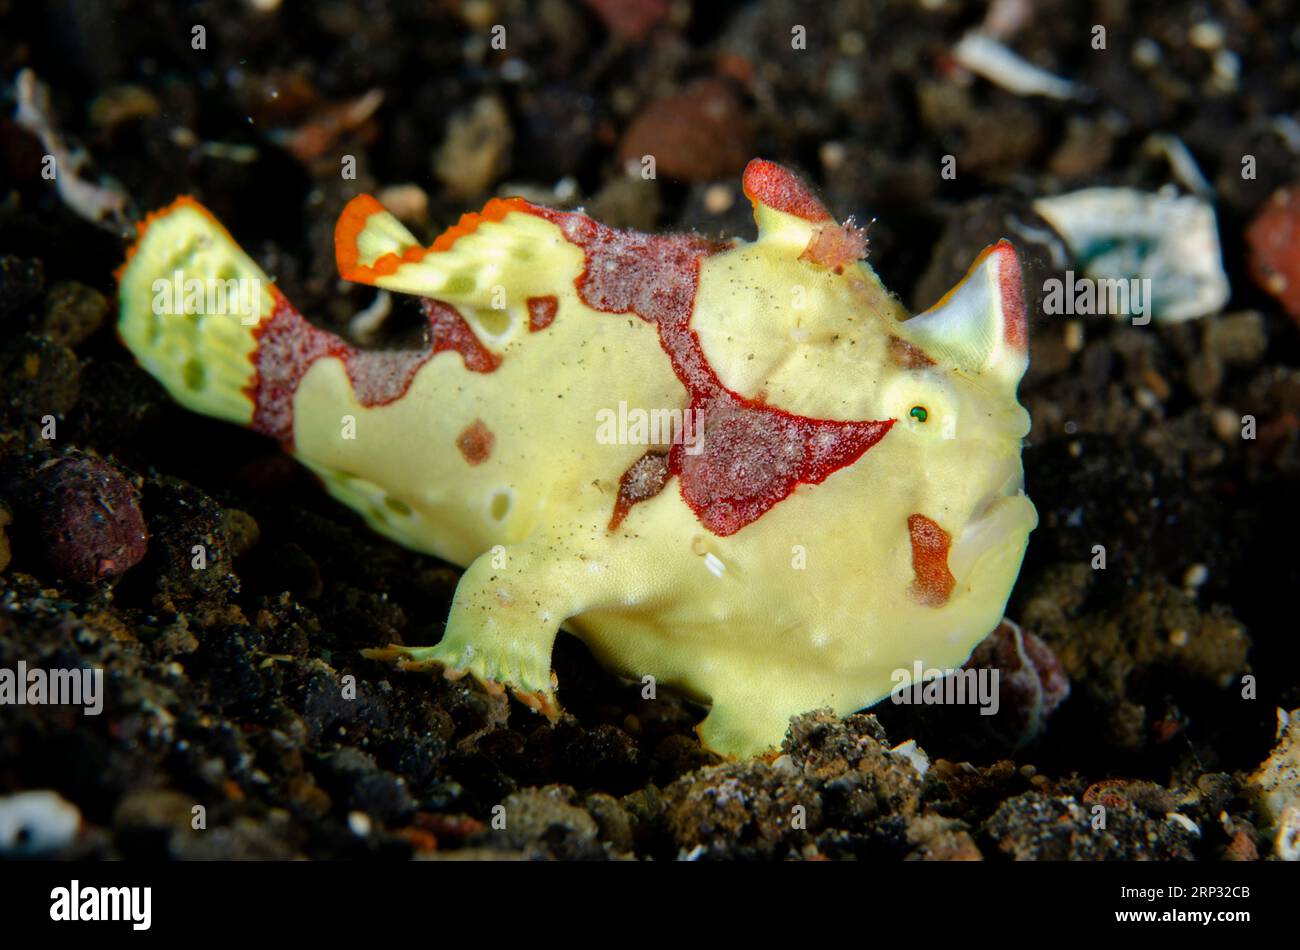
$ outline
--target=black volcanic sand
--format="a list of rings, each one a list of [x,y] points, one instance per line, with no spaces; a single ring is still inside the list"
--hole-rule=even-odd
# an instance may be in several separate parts
[[[478,689],[363,659],[364,647],[437,642],[459,571],[379,539],[264,438],[177,408],[114,338],[114,278],[127,229],[78,218],[41,176],[42,145],[10,119],[0,119],[0,555],[0,666],[103,667],[107,694],[102,716],[56,706],[0,706],[0,792],[52,788],[81,810],[84,830],[63,856],[292,857],[416,856],[1252,859],[1272,852],[1243,781],[1274,745],[1277,707],[1300,707],[1292,601],[1300,582],[1292,541],[1300,530],[1300,380],[1296,323],[1248,277],[1243,230],[1257,208],[1300,167],[1270,120],[1300,105],[1293,13],[1279,0],[1214,13],[1241,66],[1236,88],[1215,86],[1212,54],[1188,39],[1207,5],[1034,4],[1034,19],[1007,42],[1029,58],[1096,91],[1086,104],[1016,96],[984,81],[953,83],[948,50],[985,12],[960,0],[928,13],[917,2],[677,4],[644,34],[580,1],[367,4],[287,2],[268,15],[245,3],[0,3],[0,71],[11,116],[13,79],[26,66],[50,87],[59,133],[94,156],[86,177],[112,176],[129,196],[123,226],[184,192],[201,197],[312,320],[340,332],[373,292],[338,282],[330,243],[337,213],[352,194],[413,182],[428,196],[422,238],[501,191],[584,205],[611,225],[749,234],[738,171],[755,154],[804,169],[836,213],[871,221],[871,263],[911,307],[929,306],[1035,197],[1102,183],[1153,189],[1171,180],[1167,162],[1141,147],[1153,132],[1179,136],[1213,185],[1232,298],[1224,314],[1184,324],[1138,327],[1091,316],[1071,341],[1060,318],[1034,317],[1032,366],[1020,393],[1035,422],[1023,458],[1040,521],[1008,609],[1072,689],[1042,729],[1014,692],[995,725],[966,710],[883,707],[842,721],[821,712],[797,718],[779,756],[725,764],[701,748],[692,730],[705,711],[663,690],[655,700],[602,671],[578,641],[562,634],[553,660],[566,713],[557,723]],[[396,345],[416,338],[417,309],[401,301],[374,343]],[[628,179],[620,163],[651,142],[658,151],[659,180]],[[892,747],[915,738],[932,762],[923,777]],[[1021,244],[1032,276],[1048,268],[1044,248]],[[1141,39],[1157,45],[1160,61],[1142,66],[1130,53]],[[1092,831],[1086,818],[1097,801],[1110,809],[1106,831]],[[1088,47],[1094,17],[1108,28],[1108,52]],[[1256,416],[1258,439],[1239,438],[1239,415]],[[807,28],[808,50],[790,49],[791,23]],[[371,88],[385,95],[372,115],[357,102]],[[507,51],[490,48],[495,23],[507,25]],[[944,154],[957,156],[956,180],[937,174]],[[1239,177],[1244,153],[1257,156],[1256,179]],[[191,49],[192,25],[206,26],[207,49]],[[343,155],[356,157],[357,180],[340,178]],[[1106,570],[1089,566],[1095,544],[1107,548]],[[205,806],[207,829],[191,828],[193,805]]]

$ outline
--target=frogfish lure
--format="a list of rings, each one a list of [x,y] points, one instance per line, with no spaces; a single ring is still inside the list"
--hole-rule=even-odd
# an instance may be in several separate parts
[[[1027,365],[1027,322],[1017,254],[1005,239],[982,252],[964,279],[932,309],[910,317],[865,262],[865,234],[834,219],[800,178],[776,164],[754,159],[742,178],[759,229],[755,242],[638,233],[514,198],[492,200],[424,246],[372,197],[354,197],[335,228],[337,265],[343,278],[418,297],[428,324],[423,347],[388,351],[363,350],[307,322],[207,210],[187,197],[147,217],[120,273],[120,339],[183,406],[267,433],[317,475],[331,494],[399,543],[465,567],[438,645],[391,648],[389,657],[504,687],[543,714],[557,712],[550,654],[559,628],[578,636],[611,671],[675,687],[711,706],[698,731],[705,746],[723,755],[748,755],[780,743],[791,715],[825,706],[847,715],[910,685],[914,669],[956,668],[999,622],[1038,516],[1023,490],[1021,444],[1030,422],[1015,393]],[[255,289],[235,308],[167,288],[179,279]]]

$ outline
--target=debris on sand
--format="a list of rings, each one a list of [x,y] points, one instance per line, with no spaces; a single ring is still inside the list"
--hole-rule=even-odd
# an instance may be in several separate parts
[[[1158,322],[1179,322],[1219,312],[1227,301],[1231,290],[1224,271],[1215,211],[1208,201],[1193,195],[1178,195],[1170,187],[1154,193],[1128,188],[1095,187],[1035,201],[1033,207],[1065,239],[1085,276],[1096,281],[1148,281],[1151,290],[1150,313]],[[1111,314],[1126,317],[1132,313]]]
[[[110,181],[95,184],[82,177],[91,163],[90,155],[84,150],[70,146],[56,130],[50,103],[49,91],[31,69],[22,69],[15,79],[16,108],[13,121],[39,139],[47,153],[45,158],[61,199],[81,217],[98,224],[107,221],[121,223],[128,196],[119,184]]]

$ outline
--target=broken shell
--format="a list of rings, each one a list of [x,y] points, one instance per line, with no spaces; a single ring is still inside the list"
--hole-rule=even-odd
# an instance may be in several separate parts
[[[1150,279],[1151,315],[1159,322],[1180,322],[1220,311],[1228,299],[1231,290],[1224,270],[1214,208],[1206,201],[1196,196],[1175,194],[1171,188],[1152,193],[1125,188],[1095,187],[1036,201],[1033,206],[1065,239],[1086,277],[1096,280]]]

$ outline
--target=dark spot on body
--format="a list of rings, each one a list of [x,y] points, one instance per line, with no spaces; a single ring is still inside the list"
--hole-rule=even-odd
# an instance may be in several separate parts
[[[491,431],[481,419],[477,419],[460,433],[456,440],[457,448],[470,466],[477,466],[486,460],[490,455],[494,444],[495,438]]]

